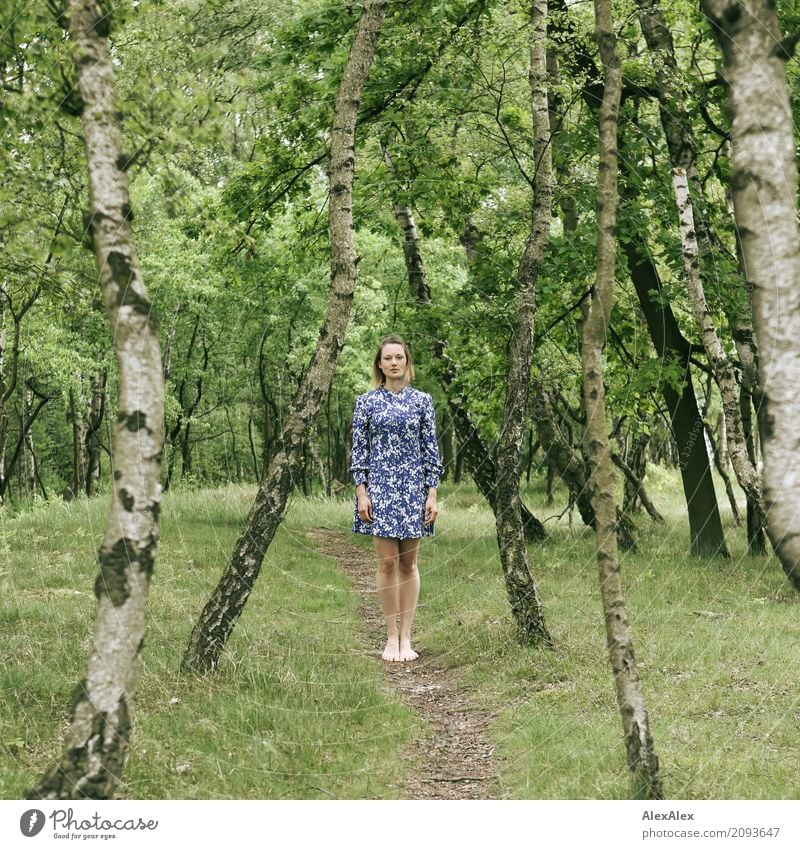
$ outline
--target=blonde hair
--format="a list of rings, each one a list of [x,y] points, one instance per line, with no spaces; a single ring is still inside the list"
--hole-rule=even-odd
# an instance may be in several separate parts
[[[373,386],[378,387],[385,385],[385,376],[380,368],[380,364],[383,348],[389,344],[393,344],[400,345],[403,349],[407,360],[406,375],[406,386],[414,380],[415,374],[411,352],[405,341],[398,335],[392,334],[383,338],[379,344],[373,362],[372,366]]]

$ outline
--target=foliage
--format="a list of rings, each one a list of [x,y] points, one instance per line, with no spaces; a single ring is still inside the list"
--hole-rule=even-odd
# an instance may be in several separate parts
[[[161,329],[168,384],[168,472],[170,484],[255,479],[275,449],[283,413],[313,349],[328,287],[327,149],[333,101],[359,7],[328,0],[293,2],[194,0],[178,4],[124,1],[112,5],[112,41],[139,251]],[[432,5],[411,0],[396,4],[387,20],[361,109],[354,213],[360,261],[354,320],[315,448],[319,460],[303,481],[306,489],[322,483],[321,468],[346,485],[351,399],[367,387],[372,346],[383,333],[397,330],[409,338],[417,355],[420,385],[443,402],[429,343],[446,326],[446,351],[459,367],[454,385],[491,445],[500,419],[513,282],[529,224],[533,157],[527,74],[527,17],[521,6],[484,0],[452,0]],[[45,2],[4,6],[0,59],[4,61],[0,217],[3,327],[8,336],[16,307],[39,288],[42,292],[22,323],[19,361],[26,377],[50,396],[32,432],[34,451],[50,494],[70,483],[71,439],[64,426],[71,391],[88,408],[92,375],[108,371],[106,412],[113,409],[114,380],[90,254],[85,249],[83,153],[65,34]],[[596,125],[584,91],[596,83],[591,15],[581,6],[551,9],[552,46],[561,70],[551,78],[557,211],[538,287],[536,368],[578,409],[580,300],[593,282]],[[683,289],[682,259],[665,145],[652,90],[655,67],[641,36],[633,5],[624,1],[619,34],[626,48],[625,82],[632,92],[623,103],[624,188],[636,196],[636,207],[623,205],[618,226],[654,258],[662,280],[661,300],[670,304],[686,339],[697,341]],[[715,58],[701,13],[674,0],[663,8],[674,40],[705,193],[699,204],[719,239],[706,270],[706,294],[719,330],[748,313],[725,186],[728,170],[723,89],[714,83]],[[669,363],[656,363],[621,259],[617,302],[607,349],[609,403],[625,432],[636,433],[659,410],[659,385],[682,380]],[[399,201],[414,211],[434,302],[422,311],[408,291],[394,206]],[[6,407],[9,441],[22,429],[19,404]],[[30,482],[10,476],[10,496],[30,494]],[[476,242],[469,262],[461,242],[470,229]],[[575,222],[567,221],[564,203],[573,203]]]

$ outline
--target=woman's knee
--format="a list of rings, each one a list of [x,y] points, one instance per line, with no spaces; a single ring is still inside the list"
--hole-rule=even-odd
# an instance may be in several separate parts
[[[392,556],[378,557],[378,571],[387,576],[391,576],[397,571],[399,558],[396,555]]]
[[[417,569],[417,563],[416,556],[412,557],[404,557],[401,555],[398,559],[398,568],[401,575],[408,576],[413,575]]]

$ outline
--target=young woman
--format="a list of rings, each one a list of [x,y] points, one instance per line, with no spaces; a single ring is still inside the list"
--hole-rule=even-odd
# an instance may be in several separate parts
[[[430,395],[411,388],[414,372],[410,349],[399,336],[391,335],[380,341],[373,363],[374,389],[355,399],[351,469],[357,495],[353,532],[372,535],[378,562],[376,585],[387,628],[387,642],[382,657],[388,661],[410,661],[419,657],[411,646],[411,628],[419,596],[418,550],[421,537],[432,536],[437,515],[436,492],[442,469],[439,460],[433,404]]]

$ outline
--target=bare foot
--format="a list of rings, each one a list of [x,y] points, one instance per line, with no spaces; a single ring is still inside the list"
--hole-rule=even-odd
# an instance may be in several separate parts
[[[382,660],[389,661],[395,662],[401,660],[399,648],[399,639],[395,636],[388,639],[384,650],[382,654]]]
[[[410,640],[407,639],[400,641],[399,654],[396,660],[403,661],[411,661],[418,658],[418,653],[413,650],[410,643]]]

